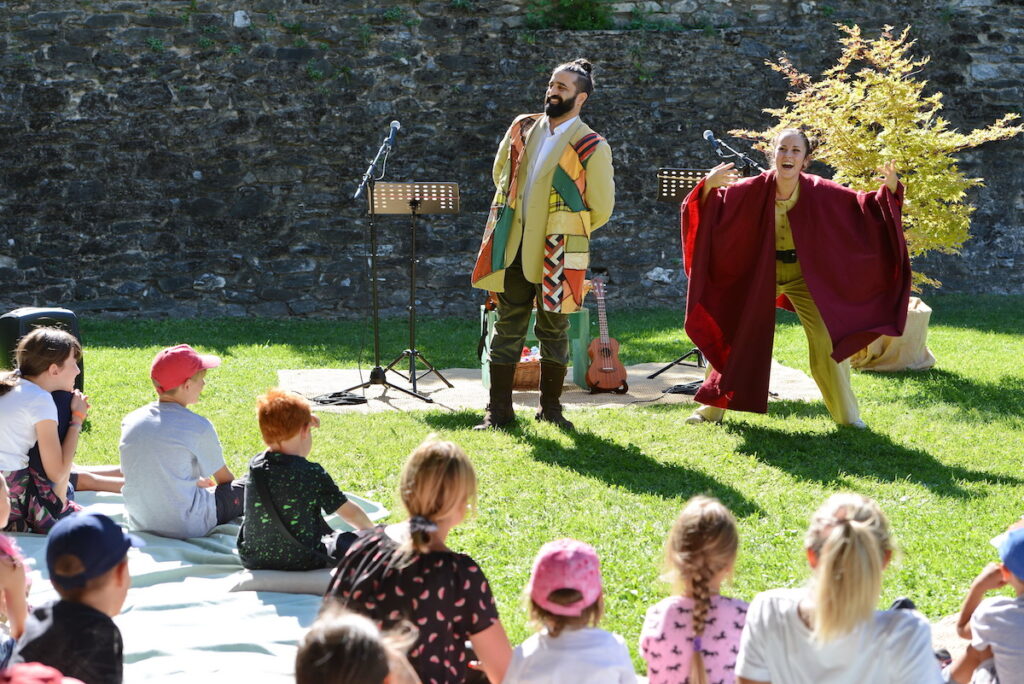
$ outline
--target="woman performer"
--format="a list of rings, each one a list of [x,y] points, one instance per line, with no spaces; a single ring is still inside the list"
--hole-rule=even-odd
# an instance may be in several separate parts
[[[774,304],[797,313],[808,340],[810,369],[833,419],[839,424],[865,428],[850,386],[849,357],[881,335],[901,336],[906,321],[911,274],[901,221],[903,190],[892,161],[880,169],[883,185],[874,193],[858,192],[817,176],[804,173],[814,146],[800,129],[782,129],[771,144],[772,170],[740,181],[731,162],[714,167],[681,205],[681,227],[685,269],[689,279],[685,330],[710,362],[706,379],[694,399],[704,405],[687,418],[687,423],[720,422],[726,409],[766,413],[774,329]]]

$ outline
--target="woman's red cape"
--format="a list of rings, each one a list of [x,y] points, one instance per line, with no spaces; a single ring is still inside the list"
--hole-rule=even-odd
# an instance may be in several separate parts
[[[728,409],[766,413],[776,306],[793,310],[787,298],[775,296],[775,171],[770,171],[724,188],[712,189],[701,208],[702,181],[681,204],[681,230],[684,266],[688,279],[685,330],[714,368],[694,398],[700,403]],[[905,325],[911,281],[910,265],[901,222],[902,184],[894,194],[884,186],[874,193],[858,192],[817,176],[801,173],[799,199],[788,215],[803,277],[828,330],[833,346],[833,358],[840,362],[882,335],[901,336]]]

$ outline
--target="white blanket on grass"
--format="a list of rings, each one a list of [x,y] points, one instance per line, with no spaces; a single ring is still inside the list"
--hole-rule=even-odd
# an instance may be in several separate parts
[[[314,620],[330,575],[328,570],[293,573],[243,570],[236,549],[237,523],[218,526],[209,537],[179,540],[138,532],[147,546],[128,551],[132,585],[121,614],[115,618],[124,640],[125,682],[188,681],[192,684],[215,681],[293,682],[295,647]],[[32,567],[31,605],[40,605],[57,597],[47,575],[45,558],[46,536],[12,533]],[[123,497],[114,494],[81,492],[75,498],[87,510],[100,512],[125,525]],[[348,494],[349,498],[362,507],[373,521],[389,515],[381,505]],[[327,519],[335,529],[351,529],[334,514]]]

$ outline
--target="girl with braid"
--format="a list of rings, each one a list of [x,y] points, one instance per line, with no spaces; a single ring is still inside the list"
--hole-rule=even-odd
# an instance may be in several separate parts
[[[741,600],[720,596],[720,584],[733,572],[738,546],[738,534],[734,517],[728,509],[715,498],[697,495],[687,502],[672,527],[666,545],[667,579],[672,580],[680,593],[665,599],[648,610],[640,639],[641,653],[648,665],[649,684],[733,684],[735,663],[748,605]]]
[[[740,684],[888,684],[938,684],[943,680],[931,646],[931,628],[923,616],[912,610],[876,610],[882,587],[882,574],[892,557],[893,545],[887,519],[875,501],[858,494],[842,493],[831,496],[814,514],[805,540],[806,556],[813,573],[809,587],[771,590],[760,594],[751,602],[735,671]]]

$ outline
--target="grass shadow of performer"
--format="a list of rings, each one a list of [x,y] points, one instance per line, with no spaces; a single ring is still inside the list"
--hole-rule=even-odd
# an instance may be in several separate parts
[[[669,464],[656,460],[645,454],[636,445],[619,443],[584,429],[561,433],[572,442],[568,447],[560,440],[534,430],[532,419],[526,420],[521,416],[516,425],[505,430],[511,439],[531,445],[533,459],[539,462],[559,466],[625,489],[637,494],[653,495],[672,500],[685,500],[696,494],[707,494],[717,497],[738,516],[760,515],[762,508],[735,488],[700,471],[675,464]],[[467,429],[480,422],[479,412],[462,411],[448,414],[425,414],[421,419],[433,429],[444,430]]]
[[[851,477],[861,477],[890,482],[905,481],[918,484],[941,496],[964,499],[985,496],[959,483],[1020,486],[1024,480],[1012,476],[972,470],[960,466],[944,464],[927,452],[896,443],[887,436],[872,431],[841,427],[829,433],[800,435],[792,431],[738,421],[724,422],[721,428],[739,437],[736,452],[750,456],[763,463],[784,471],[797,478],[826,485]],[[821,412],[805,402],[773,402],[769,408],[769,415],[782,417],[787,415],[816,416]]]

